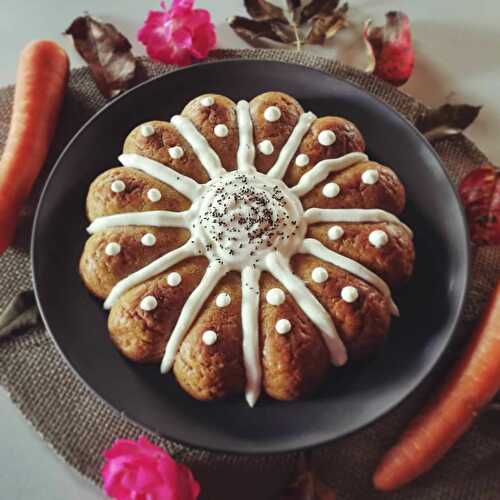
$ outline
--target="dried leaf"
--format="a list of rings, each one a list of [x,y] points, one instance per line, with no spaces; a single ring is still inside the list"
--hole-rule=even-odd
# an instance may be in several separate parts
[[[414,64],[414,54],[409,19],[402,11],[391,11],[386,14],[386,26],[372,26],[372,20],[368,19],[364,25],[363,36],[369,61],[365,71],[369,73],[373,73],[380,78],[396,86],[402,85],[410,78]]]
[[[451,135],[459,134],[475,121],[481,109],[481,106],[473,106],[465,104],[457,105],[445,104],[434,109],[422,116],[416,124],[418,129],[426,136],[429,141],[435,141]]]
[[[300,18],[300,14],[301,0],[283,0],[285,5],[283,10],[285,17],[290,25],[298,25]]]
[[[285,16],[282,9],[279,7],[270,3],[265,0],[244,0],[245,7],[249,15],[256,21],[267,21],[277,19],[285,20]]]
[[[326,40],[334,37],[338,31],[347,26],[346,16],[348,9],[348,4],[344,3],[341,7],[336,10],[332,15],[317,14],[313,19],[312,26],[306,40],[308,43],[317,44],[323,44]]]
[[[472,171],[464,177],[459,186],[459,192],[468,218],[471,240],[478,245],[500,245],[500,169],[490,164],[486,164]]]
[[[312,0],[312,2],[305,6],[302,10],[300,18],[300,24],[304,23],[311,19],[318,14],[331,15],[338,5],[340,0]]]
[[[114,97],[131,86],[136,72],[136,60],[131,51],[131,46],[127,38],[122,35],[112,24],[104,23],[89,15],[84,15],[75,19],[65,33],[71,36],[76,49],[86,62],[99,89],[105,97]]]
[[[324,483],[308,465],[304,454],[300,454],[296,470],[290,482],[286,487],[280,496],[278,500],[335,500],[336,496],[335,491]]]
[[[290,43],[293,41],[293,37],[280,22],[274,21],[257,21],[239,16],[233,16],[227,20],[228,23],[233,30],[242,38],[250,44],[255,46],[257,41],[262,38],[264,38],[282,43]]]

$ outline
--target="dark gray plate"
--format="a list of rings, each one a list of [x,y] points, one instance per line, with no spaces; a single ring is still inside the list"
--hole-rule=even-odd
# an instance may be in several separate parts
[[[147,82],[116,99],[93,117],[72,140],[60,157],[46,185],[38,208],[32,240],[32,258],[35,289],[44,320],[61,351],[78,375],[107,403],[130,418],[172,439],[199,447],[230,452],[259,453],[283,452],[317,445],[348,434],[372,422],[402,401],[423,379],[436,364],[456,331],[463,305],[469,270],[469,250],[464,216],[454,190],[435,153],[418,131],[383,103],[356,87],[317,71],[294,65],[259,61],[229,61],[193,66]],[[371,362],[334,370],[317,396],[288,404],[263,398],[253,410],[248,407],[243,398],[212,403],[194,401],[180,389],[171,375],[161,376],[157,366],[147,367],[128,362],[112,345],[107,335],[106,316],[101,303],[87,292],[77,273],[78,260],[87,236],[84,203],[89,184],[100,173],[116,164],[125,137],[133,127],[146,120],[167,120],[195,96],[207,92],[221,93],[235,100],[249,99],[267,90],[284,91],[296,97],[306,109],[321,115],[340,115],[352,120],[365,136],[370,157],[393,168],[407,188],[408,204],[402,219],[414,229],[417,260],[414,278],[396,299],[401,308],[401,319],[394,321],[389,338],[381,354]]]

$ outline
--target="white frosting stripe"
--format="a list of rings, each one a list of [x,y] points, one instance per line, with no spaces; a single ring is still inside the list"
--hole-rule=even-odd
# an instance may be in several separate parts
[[[327,178],[330,173],[343,170],[355,164],[368,160],[367,155],[357,152],[353,153],[350,153],[339,158],[323,160],[319,162],[310,170],[303,175],[295,186],[291,189],[297,196],[301,197],[310,191],[321,182]]]
[[[358,277],[377,288],[383,295],[389,299],[391,307],[391,313],[396,316],[399,316],[399,311],[391,296],[391,292],[387,284],[381,278],[361,264],[349,258],[330,250],[317,240],[312,238],[306,238],[303,242],[301,247],[298,252],[310,254],[322,260],[330,263]]]
[[[113,288],[104,303],[104,308],[109,309],[113,306],[122,294],[133,287],[151,278],[164,271],[170,267],[187,258],[197,254],[197,245],[189,241],[187,243],[155,260],[146,266],[131,274],[117,283]]]
[[[338,366],[344,365],[347,360],[347,355],[345,347],[337,332],[331,317],[321,304],[306,286],[302,280],[291,271],[289,264],[282,256],[275,252],[272,252],[266,258],[265,263],[267,271],[271,273],[290,293],[302,310],[308,317],[319,329],[329,351],[332,362]]]
[[[316,118],[313,112],[308,112],[301,115],[298,122],[288,139],[286,143],[281,150],[277,160],[268,173],[269,176],[278,179],[282,179],[285,174],[286,170],[294,155],[299,147],[303,137],[308,131],[310,127]]]
[[[212,262],[209,265],[201,281],[191,294],[185,303],[182,309],[179,317],[167,343],[161,365],[161,373],[167,373],[172,367],[178,350],[188,330],[197,316],[203,305],[214,288],[229,270],[227,266],[220,265]]]
[[[305,211],[304,216],[305,221],[309,224],[324,222],[350,222],[354,223],[367,222],[386,222],[396,224],[402,227],[411,235],[413,235],[411,229],[392,214],[386,211],[379,209],[327,209],[311,208]]]
[[[135,168],[168,185],[189,199],[192,200],[196,199],[200,191],[200,184],[190,178],[179,173],[170,167],[154,160],[135,154],[121,154],[118,158],[121,163],[126,167]]]
[[[179,115],[176,115],[171,118],[171,122],[188,142],[191,146],[194,152],[211,178],[214,178],[222,175],[226,173],[226,171],[222,166],[220,159],[215,151],[211,148],[206,139],[196,128],[194,124],[187,118]]]
[[[112,228],[119,226],[144,226],[167,227],[188,227],[187,218],[189,211],[177,212],[159,210],[155,211],[138,212],[115,214],[113,215],[100,217],[94,220],[87,228],[88,234],[93,234],[99,231]]]
[[[246,399],[249,405],[253,407],[258,399],[261,391],[261,370],[259,340],[259,281],[261,270],[248,266],[243,269],[241,274],[242,288],[242,307],[241,311],[242,323],[243,347],[243,354],[246,376]]]
[[[237,161],[238,169],[247,172],[251,172],[255,170],[254,164],[255,154],[255,148],[253,138],[253,126],[250,113],[249,102],[242,100],[237,103],[236,109],[239,134],[239,147],[237,153]]]

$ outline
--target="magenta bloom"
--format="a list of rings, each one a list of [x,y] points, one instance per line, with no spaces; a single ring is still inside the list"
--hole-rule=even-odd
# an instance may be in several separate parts
[[[165,2],[160,3],[162,10],[158,11],[149,11],[148,16],[143,25],[138,32],[138,38],[146,47],[148,57],[170,64],[174,64],[182,66],[190,64],[195,59],[204,59],[210,50],[215,46],[216,40],[215,28],[211,21],[209,12],[204,9],[193,9],[194,0],[173,0],[171,7],[167,10]]]
[[[171,456],[160,448],[154,445],[145,437],[141,436],[137,441],[125,439],[117,439],[111,448],[103,452],[105,462],[101,471],[104,483],[104,491],[108,496],[118,500],[196,500],[200,492],[200,486],[193,476],[189,468],[174,461]]]

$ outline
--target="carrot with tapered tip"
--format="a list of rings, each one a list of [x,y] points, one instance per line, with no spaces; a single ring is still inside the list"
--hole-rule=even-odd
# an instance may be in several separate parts
[[[30,193],[34,183],[46,159],[57,121],[67,81],[69,65],[67,54],[59,45],[52,41],[40,40],[29,43],[22,51],[19,59],[12,115],[8,137],[0,162],[0,255],[12,243],[19,214],[23,204]]]

